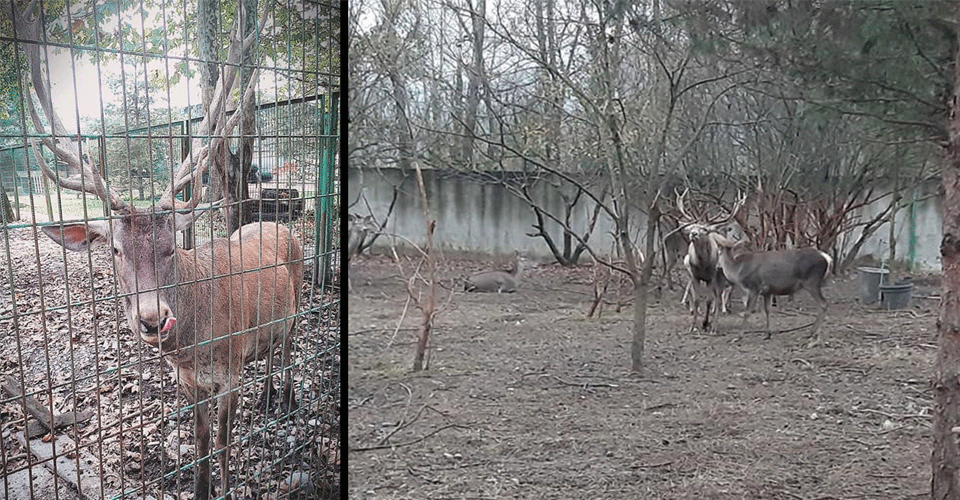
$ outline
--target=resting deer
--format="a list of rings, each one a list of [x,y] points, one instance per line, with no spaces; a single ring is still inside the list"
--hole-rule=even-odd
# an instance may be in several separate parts
[[[512,293],[517,290],[521,274],[526,264],[526,258],[518,252],[516,253],[515,268],[511,271],[487,271],[475,274],[465,280],[464,290],[470,292]]]
[[[64,187],[95,193],[116,216],[110,220],[42,227],[43,232],[70,251],[84,251],[95,243],[111,244],[119,286],[124,295],[125,314],[132,330],[137,331],[144,342],[161,349],[164,358],[173,368],[189,402],[194,404],[195,433],[198,462],[194,491],[196,499],[205,500],[215,492],[210,483],[210,431],[207,404],[212,393],[218,405],[216,447],[219,457],[222,494],[228,495],[231,429],[238,402],[241,376],[244,364],[266,357],[268,374],[262,399],[266,403],[275,390],[272,383],[273,351],[282,344],[281,366],[284,370],[283,402],[288,408],[296,405],[289,368],[293,333],[303,278],[303,257],[301,245],[287,228],[273,223],[255,223],[244,225],[227,238],[217,238],[190,251],[176,247],[175,232],[190,226],[201,213],[198,209],[200,172],[178,175],[161,198],[157,208],[139,209],[122,201],[90,164],[78,164],[82,178],[60,178],[42,163],[44,173]],[[194,197],[186,203],[175,200],[174,194],[194,177]]]

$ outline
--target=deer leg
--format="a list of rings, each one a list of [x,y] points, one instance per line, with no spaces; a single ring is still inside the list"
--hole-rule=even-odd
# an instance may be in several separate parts
[[[691,281],[687,283],[681,301],[682,305],[687,305],[689,310],[694,311],[694,307],[691,296],[692,294],[693,281],[691,278]]]
[[[729,314],[730,312],[729,304],[730,298],[734,287],[728,287],[721,291],[720,298],[721,312],[725,314]]]
[[[699,287],[699,283],[692,279],[689,285],[691,292],[691,306],[690,311],[692,320],[691,327],[691,332],[695,330],[697,325],[697,314],[699,307],[699,295],[698,291]]]
[[[281,396],[281,408],[288,413],[298,408],[299,406],[294,397],[294,390],[292,376],[292,371],[287,369],[292,363],[291,353],[292,349],[292,342],[295,326],[295,324],[290,327],[289,332],[285,335],[282,345],[281,360],[280,364],[281,370],[284,370],[283,379],[283,386]],[[274,357],[272,354],[266,357],[267,365],[267,374],[264,384],[263,391],[258,402],[258,406],[266,413],[269,409],[277,390],[273,383],[273,377]]]
[[[702,326],[704,331],[710,331],[710,312],[714,303],[713,297],[708,293],[706,300],[705,315],[704,320]]]
[[[756,306],[756,302],[759,296],[757,293],[749,292],[747,296],[745,308],[742,318],[742,325],[746,326],[749,317],[751,313],[755,310]]]
[[[294,389],[292,377],[292,370],[289,369],[292,363],[291,350],[292,352],[292,341],[296,325],[294,321],[283,342],[281,357],[281,366],[284,370],[283,381],[282,405],[288,414],[299,407],[294,395]]]
[[[823,322],[829,305],[819,289],[815,288],[810,292],[813,297],[820,305],[820,310],[814,324],[810,342],[807,347],[814,347],[820,343],[819,332]]]
[[[273,395],[278,391],[273,384],[273,378],[274,356],[272,352],[266,356],[266,374],[264,382],[263,390],[258,402],[258,407],[265,413],[269,411],[271,403],[274,399]]]
[[[665,248],[663,252],[664,257],[663,278],[666,280],[669,291],[673,291],[674,289],[671,273],[676,261],[675,257],[671,258],[671,257],[667,255],[667,251]]]
[[[227,500],[230,500],[229,489],[229,468],[230,448],[232,424],[238,403],[238,394],[229,389],[228,393],[221,396],[218,405],[218,430],[216,442],[216,450],[219,455],[219,460],[221,471],[221,491]]]
[[[197,388],[184,387],[188,401],[194,405],[194,413],[197,466],[195,478],[194,495],[195,500],[208,500],[213,492],[210,482],[210,433],[208,409],[208,392]]]
[[[769,316],[769,309],[770,301],[772,296],[769,294],[764,294],[763,298],[763,302],[764,310],[766,321],[766,334],[765,339],[768,340],[771,338],[772,333],[770,329]]]

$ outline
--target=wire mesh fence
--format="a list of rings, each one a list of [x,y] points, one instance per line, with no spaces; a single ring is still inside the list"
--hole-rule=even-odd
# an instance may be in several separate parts
[[[337,243],[339,239],[339,4],[316,2],[111,2],[15,2],[0,5],[0,341],[0,499],[97,498],[339,498],[340,458],[340,342]]]

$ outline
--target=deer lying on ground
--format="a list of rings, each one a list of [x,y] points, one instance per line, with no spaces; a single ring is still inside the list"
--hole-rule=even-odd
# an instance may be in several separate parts
[[[824,321],[828,305],[822,293],[822,286],[832,266],[832,257],[813,247],[776,251],[758,252],[746,251],[740,243],[719,235],[716,240],[720,246],[720,265],[729,280],[750,292],[750,302],[744,314],[744,324],[749,316],[752,304],[758,297],[762,297],[766,322],[766,340],[771,337],[769,318],[769,303],[772,296],[781,295],[791,295],[802,289],[806,289],[821,307],[813,326],[811,345],[819,343],[819,329]]]
[[[526,258],[517,251],[514,269],[511,271],[487,271],[475,274],[466,279],[464,285],[464,290],[468,292],[511,293],[517,290],[520,278],[523,270],[526,264]]]
[[[59,177],[42,163],[44,173],[63,187],[95,193],[116,216],[110,220],[42,227],[44,234],[71,251],[84,251],[95,243],[112,245],[115,267],[129,325],[146,343],[159,348],[167,362],[174,368],[178,380],[194,410],[198,462],[194,489],[195,499],[205,500],[216,491],[210,485],[210,431],[207,405],[212,394],[218,405],[216,447],[219,457],[222,495],[229,495],[230,432],[238,404],[240,382],[244,365],[254,360],[267,358],[267,377],[261,402],[268,402],[273,392],[273,350],[282,344],[281,367],[284,371],[282,402],[288,409],[296,406],[289,367],[295,323],[303,279],[303,256],[301,245],[287,228],[273,223],[253,223],[242,226],[228,238],[217,238],[190,251],[176,247],[175,232],[189,227],[202,212],[198,209],[200,172],[194,172],[194,197],[184,204],[173,197],[192,177],[179,172],[155,208],[140,209],[121,201],[89,163],[79,166],[82,179]]]

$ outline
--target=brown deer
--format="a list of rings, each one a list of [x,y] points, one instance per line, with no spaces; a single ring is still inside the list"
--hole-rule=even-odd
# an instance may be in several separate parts
[[[289,368],[292,341],[303,278],[303,255],[301,245],[287,228],[273,223],[253,223],[242,226],[228,238],[218,238],[188,251],[176,246],[175,232],[190,226],[198,216],[199,182],[203,168],[193,173],[185,162],[155,208],[140,209],[122,201],[106,184],[90,163],[75,162],[80,168],[80,177],[62,178],[41,162],[44,173],[64,187],[96,194],[116,216],[108,220],[42,227],[43,232],[70,251],[82,251],[101,242],[112,246],[116,271],[130,329],[137,331],[144,342],[159,348],[173,369],[194,411],[198,463],[194,487],[195,499],[206,500],[215,492],[210,479],[210,429],[207,405],[212,394],[218,407],[216,445],[220,467],[222,494],[229,496],[229,469],[231,430],[238,403],[241,375],[246,362],[267,358],[267,377],[261,402],[266,404],[275,390],[272,381],[274,349],[282,344],[281,368],[285,370],[282,401],[286,408],[296,407]],[[187,202],[176,201],[173,195],[193,178],[195,195]]]

